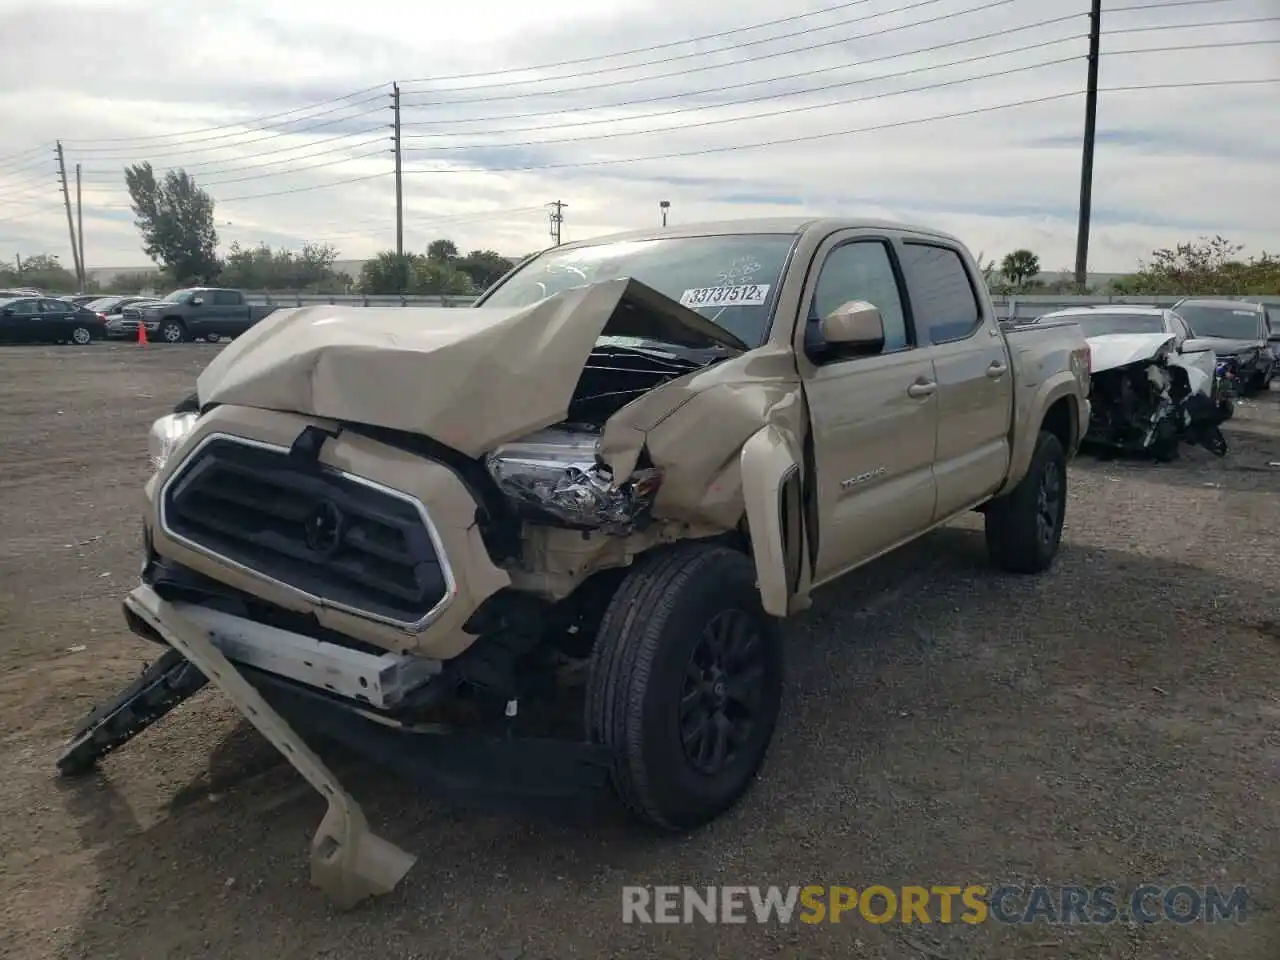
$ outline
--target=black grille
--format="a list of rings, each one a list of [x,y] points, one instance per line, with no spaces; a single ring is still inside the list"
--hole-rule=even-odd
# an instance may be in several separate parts
[[[329,468],[285,454],[217,437],[202,448],[167,486],[164,502],[166,530],[217,555],[331,603],[397,622],[412,623],[424,618],[447,594],[444,571],[420,512],[406,500],[344,477]]]
[[[138,321],[141,317],[141,310],[134,308],[125,308],[121,313],[122,319]]]

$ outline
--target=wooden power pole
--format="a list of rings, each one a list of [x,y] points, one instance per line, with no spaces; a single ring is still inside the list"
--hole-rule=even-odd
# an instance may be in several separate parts
[[[404,261],[403,228],[402,154],[400,90],[398,83],[394,83],[392,93],[395,195],[396,209],[395,215],[396,225],[396,247],[398,270],[400,277],[400,293],[404,293],[407,285],[407,267]]]
[[[1082,163],[1075,271],[1075,281],[1078,293],[1083,294],[1087,287],[1087,275],[1096,125],[1101,21],[1101,0],[1092,0],[1091,5],[1087,78],[1085,127],[1082,149]]]
[[[79,292],[86,293],[87,277],[87,265],[85,261],[82,201],[82,187],[81,164],[76,163],[76,210],[78,250],[78,261],[80,270],[79,285]]]
[[[561,226],[563,222],[563,209],[569,205],[561,201],[557,200],[547,205],[551,208],[550,217],[550,234],[554,245],[558,246],[561,242]]]
[[[74,222],[72,216],[69,187],[62,144],[60,140],[56,142],[56,155],[58,164],[59,176],[62,189],[76,275],[79,279],[82,275],[82,268],[79,253]]]

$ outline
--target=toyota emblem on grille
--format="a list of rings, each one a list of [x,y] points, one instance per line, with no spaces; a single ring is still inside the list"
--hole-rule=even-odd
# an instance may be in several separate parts
[[[306,519],[304,526],[305,541],[309,549],[326,557],[332,555],[338,548],[342,538],[344,518],[342,513],[334,502],[326,500],[318,504]]]

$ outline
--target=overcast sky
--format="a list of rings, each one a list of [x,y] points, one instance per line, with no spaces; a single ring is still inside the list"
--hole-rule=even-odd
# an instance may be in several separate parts
[[[159,169],[183,166],[215,197],[220,244],[329,242],[348,260],[395,246],[390,81],[401,81],[406,246],[420,251],[435,236],[518,256],[549,244],[546,201],[565,201],[563,238],[577,239],[659,222],[659,200],[670,200],[672,221],[799,213],[874,215],[945,228],[990,259],[1019,246],[1036,250],[1046,270],[1069,269],[1074,260],[1089,0],[803,0],[785,5],[757,0],[558,0],[412,4],[397,0],[229,0],[218,5],[121,0],[0,0],[0,258],[49,252],[72,264],[52,145],[61,137],[70,171],[82,164],[86,259],[90,267],[145,266],[123,181],[123,165],[148,159]],[[1154,248],[1217,233],[1258,250],[1280,246],[1280,83],[1105,92],[1111,87],[1280,77],[1280,0],[1105,0],[1090,270],[1127,271]]]

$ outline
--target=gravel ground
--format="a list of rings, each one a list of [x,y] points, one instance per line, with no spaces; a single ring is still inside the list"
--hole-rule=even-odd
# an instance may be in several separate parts
[[[306,848],[324,805],[215,692],[206,691],[103,764],[102,774],[71,784],[54,780],[53,759],[64,736],[95,700],[114,694],[155,651],[123,629],[119,599],[136,578],[146,425],[185,393],[215,348],[196,344],[174,347],[15,348],[0,353],[0,864],[0,955],[19,959],[206,956],[244,958],[860,957],[923,960],[1063,958],[1275,960],[1280,948],[1280,615],[1275,604],[1280,503],[1280,390],[1241,406],[1227,433],[1233,449],[1223,461],[1194,449],[1173,465],[1079,459],[1073,467],[1066,540],[1058,565],[1043,578],[1009,578],[988,569],[976,517],[940,531],[820,593],[812,610],[788,625],[790,665],[785,715],[760,784],[734,813],[691,837],[654,837],[612,812],[576,825],[455,809],[348,756],[332,758],[378,831],[421,857],[401,889],[350,914],[335,914],[306,882]],[[622,884],[1001,884],[1248,885],[1253,896],[1245,923],[1132,926],[872,925],[853,915],[839,925],[639,926],[620,923]]]

